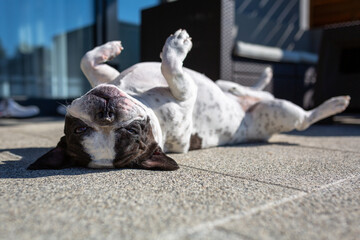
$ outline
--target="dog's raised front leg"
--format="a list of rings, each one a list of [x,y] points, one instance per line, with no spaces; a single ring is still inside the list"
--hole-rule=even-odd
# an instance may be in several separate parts
[[[112,41],[100,46],[93,49],[85,54],[81,61],[81,68],[90,83],[92,87],[94,87],[100,84],[110,82],[116,78],[121,74],[117,70],[106,64],[104,64],[119,55],[123,49],[120,41]]]
[[[186,31],[181,29],[177,31],[167,39],[160,56],[162,60],[161,69],[162,73],[166,80],[169,86],[170,90],[172,94],[176,99],[180,101],[184,101],[196,96],[197,88],[195,84],[191,78],[188,74],[184,72],[183,67],[183,62],[187,54],[190,50],[192,46],[191,39]]]

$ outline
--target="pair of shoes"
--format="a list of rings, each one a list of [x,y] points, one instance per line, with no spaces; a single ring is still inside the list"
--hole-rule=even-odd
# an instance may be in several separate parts
[[[40,113],[40,109],[36,106],[22,106],[17,103],[12,99],[5,99],[0,102],[0,118],[28,118],[33,117],[39,114]]]

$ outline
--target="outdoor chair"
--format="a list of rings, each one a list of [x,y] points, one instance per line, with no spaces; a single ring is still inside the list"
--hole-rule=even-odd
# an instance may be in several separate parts
[[[160,61],[159,54],[166,38],[177,29],[183,28],[188,31],[193,41],[193,47],[185,61],[184,66],[195,70],[204,74],[213,80],[221,79],[234,81],[246,86],[252,86],[266,67],[272,67],[274,74],[273,81],[266,89],[279,98],[287,99],[305,108],[309,108],[313,106],[312,94],[316,76],[316,69],[317,55],[300,52],[293,52],[241,42],[236,42],[236,28],[242,26],[235,26],[235,0],[199,0],[195,1],[189,0],[181,0],[142,10],[141,41],[141,61]]]

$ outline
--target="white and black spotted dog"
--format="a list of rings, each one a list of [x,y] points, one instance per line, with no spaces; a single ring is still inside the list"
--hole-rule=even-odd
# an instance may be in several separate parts
[[[272,79],[272,72],[269,68],[265,70],[256,86],[249,88],[229,81],[219,80],[215,83],[202,74],[183,67],[183,62],[192,45],[191,39],[185,30],[178,30],[167,39],[161,54],[162,63],[149,62],[137,64],[121,73],[104,63],[120,54],[123,49],[120,41],[109,42],[88,52],[82,59],[81,68],[93,87],[88,93],[72,102],[67,111],[64,130],[65,134],[56,147],[30,165],[28,169],[58,169],[76,166],[84,166],[92,168],[137,168],[157,170],[174,170],[178,168],[178,164],[164,153],[166,152],[184,153],[190,150],[267,139],[276,133],[305,129],[315,122],[334,114],[341,112],[349,105],[350,96],[333,97],[312,111],[306,111],[288,101],[276,99],[268,92],[261,91]]]

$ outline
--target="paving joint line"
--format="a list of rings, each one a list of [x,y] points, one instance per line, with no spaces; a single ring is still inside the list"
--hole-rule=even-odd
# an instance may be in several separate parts
[[[244,217],[253,215],[259,213],[257,212],[265,211],[271,208],[277,207],[284,204],[301,198],[320,191],[324,189],[332,187],[342,183],[349,180],[360,176],[360,174],[356,174],[343,179],[324,185],[320,187],[309,192],[301,192],[298,194],[294,195],[261,205],[239,213],[239,214],[230,215],[226,217],[219,219],[202,223],[192,228],[183,228],[175,232],[167,233],[163,233],[158,239],[174,240],[178,239],[182,239],[187,236],[203,231],[216,228],[216,227],[227,223],[234,220],[239,220]]]
[[[271,185],[288,189],[294,190],[296,191],[308,193],[306,190],[289,186],[281,185],[283,184],[272,183],[256,179],[249,178],[241,176],[231,175],[233,174],[224,173],[206,169],[199,168],[191,166],[180,164],[179,164],[180,166],[193,169],[216,174],[240,179],[249,181],[256,182],[264,184]]]

